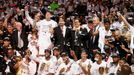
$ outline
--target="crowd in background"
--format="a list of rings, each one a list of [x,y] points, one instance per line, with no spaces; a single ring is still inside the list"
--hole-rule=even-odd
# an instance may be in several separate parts
[[[0,0],[0,75],[134,75],[134,0]]]

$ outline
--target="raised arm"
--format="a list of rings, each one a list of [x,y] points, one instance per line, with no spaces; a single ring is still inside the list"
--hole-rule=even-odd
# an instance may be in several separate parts
[[[10,16],[8,13],[5,17],[4,24],[3,22],[3,27],[7,27],[8,21],[8,20]]]
[[[34,24],[34,19],[32,19],[29,15],[28,7],[26,5],[25,10],[25,14],[26,18],[33,27]]]
[[[121,13],[117,12],[117,14],[122,20],[126,26],[130,28],[130,26],[131,26],[125,18]]]
[[[130,51],[133,55],[134,44],[133,42],[134,38],[133,40],[134,36],[134,31],[133,33],[134,27],[131,26],[125,18],[125,17],[118,12],[117,11],[117,15],[121,18],[124,23],[130,30],[131,37],[130,44]],[[123,49],[127,52],[128,52],[128,49],[127,49],[122,46]]]

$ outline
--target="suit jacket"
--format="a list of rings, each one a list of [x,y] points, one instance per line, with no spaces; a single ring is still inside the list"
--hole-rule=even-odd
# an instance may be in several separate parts
[[[94,43],[93,40],[93,36],[94,38],[93,33],[91,29],[88,34],[88,47],[90,50],[97,49],[98,49],[98,44],[99,38],[99,34],[96,35],[94,39]]]
[[[86,49],[87,47],[86,43],[87,39],[87,33],[88,35],[87,29],[83,28],[80,28],[80,30],[81,31],[77,32],[73,30],[72,29],[71,35],[72,39],[71,40],[71,44],[73,51],[75,46]]]
[[[58,47],[68,46],[69,47],[70,46],[71,38],[71,29],[70,29],[66,27],[65,29],[66,31],[65,32],[65,36],[63,36],[62,31],[60,26],[59,26],[55,28],[54,29],[54,35],[53,40],[54,38],[53,42],[54,40],[54,45]]]
[[[23,43],[23,47],[21,49],[25,50],[26,48],[27,50],[28,41],[28,37],[27,39],[28,35],[23,27],[21,34],[20,35],[21,40],[22,38]],[[17,46],[18,46],[18,30],[16,29],[13,33],[13,48],[20,50]]]

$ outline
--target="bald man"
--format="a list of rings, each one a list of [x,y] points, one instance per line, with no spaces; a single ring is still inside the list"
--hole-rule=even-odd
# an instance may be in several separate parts
[[[27,49],[28,41],[27,36],[28,36],[26,32],[24,27],[21,26],[23,25],[19,22],[16,22],[16,26],[15,27],[16,29],[13,33],[13,41],[12,39],[13,43],[13,48],[14,48],[19,51],[20,51],[23,56],[25,50]]]
[[[130,53],[129,48],[126,41],[125,40],[121,35],[121,32],[118,30],[116,30],[113,36],[115,40],[111,43],[114,45],[114,51],[115,49],[117,53],[118,52],[121,58],[125,57],[127,54],[128,53]]]
[[[93,20],[93,28],[90,30],[89,35],[89,49],[92,50],[98,48],[98,42],[99,36],[98,31],[100,27],[100,22],[98,17],[94,17]]]

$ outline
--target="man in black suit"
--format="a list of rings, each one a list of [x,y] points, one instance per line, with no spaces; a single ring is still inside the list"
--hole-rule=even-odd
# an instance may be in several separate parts
[[[99,34],[98,29],[100,28],[100,24],[99,19],[98,17],[94,17],[92,21],[91,19],[88,24],[88,26],[90,30],[88,34],[88,39],[87,37],[88,41],[88,50],[89,56],[92,60],[93,58],[93,51],[97,49],[97,50],[101,50],[98,48]]]
[[[92,50],[98,48],[98,44],[99,34],[98,30],[100,26],[99,24],[100,22],[99,23],[99,18],[98,17],[94,17],[93,20],[93,25],[90,29],[89,34],[89,49]]]
[[[54,46],[59,47],[60,50],[65,52],[69,54],[70,54],[70,49],[71,35],[71,29],[70,29],[65,26],[65,22],[63,18],[59,18],[59,26],[55,28],[54,29],[54,34],[53,38],[54,42]]]
[[[77,57],[77,59],[80,59],[80,57],[82,49],[87,49],[87,47],[86,43],[87,39],[86,38],[88,33],[86,28],[82,28],[80,25],[79,19],[75,19],[74,22],[73,30],[72,30],[71,34],[72,40],[71,38],[72,42],[71,40],[72,50],[74,50],[75,54]]]
[[[23,28],[21,23],[19,22],[17,22],[16,25],[16,29],[13,33],[13,48],[15,48],[15,49],[20,51],[22,55],[22,57],[24,53],[27,48],[28,43],[28,39],[27,38],[28,34],[25,32],[25,28]]]

